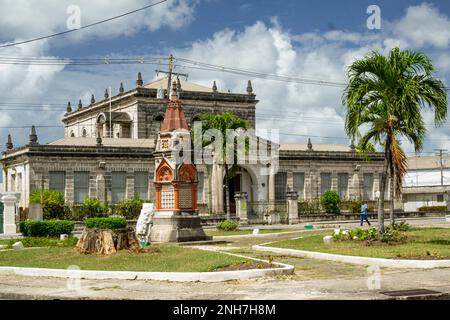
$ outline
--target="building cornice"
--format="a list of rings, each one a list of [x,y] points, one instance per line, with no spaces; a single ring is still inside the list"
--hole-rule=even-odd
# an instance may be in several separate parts
[[[76,157],[102,157],[125,158],[141,158],[152,159],[154,148],[119,147],[103,146],[98,147],[94,146],[62,146],[41,145],[37,146],[26,146],[3,153],[2,162],[23,155],[30,156],[53,156]]]
[[[309,150],[301,151],[285,151],[281,150],[279,153],[279,160],[306,160],[329,161],[368,161],[366,162],[375,161],[379,162],[384,160],[384,153],[371,153],[364,156],[364,157],[359,155],[355,152],[350,151],[346,152],[340,151],[307,151]]]

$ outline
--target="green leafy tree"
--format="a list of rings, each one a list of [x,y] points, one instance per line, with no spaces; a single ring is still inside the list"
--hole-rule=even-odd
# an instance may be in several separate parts
[[[60,192],[52,190],[43,190],[42,194],[43,206],[42,205],[43,217],[45,219],[65,219],[70,218],[71,213],[69,207],[65,205],[64,195]],[[30,198],[30,204],[41,204],[41,190],[36,190],[31,193]]]
[[[225,173],[223,180],[223,185],[225,189],[226,203],[226,209],[227,219],[230,219],[230,193],[228,185],[230,180],[234,178],[239,170],[239,166],[236,161],[237,157],[237,148],[231,148],[234,150],[232,155],[229,155],[230,150],[227,146],[226,138],[227,130],[248,129],[250,126],[249,121],[241,119],[230,112],[227,112],[217,115],[206,113],[200,115],[200,119],[202,120],[202,136],[208,136],[204,134],[210,129],[217,129],[223,137],[221,146],[218,146],[223,150],[214,150],[216,158],[221,154],[223,166]],[[202,139],[202,147],[206,147],[212,144],[215,140]],[[233,163],[227,163],[226,159],[232,158],[234,159]],[[248,140],[246,140],[246,147],[248,147]],[[195,135],[193,139],[196,139]]]
[[[340,199],[339,194],[335,191],[329,190],[324,192],[320,199],[320,203],[327,213],[336,214],[340,213],[339,205],[340,203]]]
[[[391,224],[394,224],[394,189],[397,197],[401,192],[402,180],[407,169],[407,158],[400,145],[399,139],[403,137],[414,145],[416,152],[422,149],[426,132],[425,123],[421,112],[425,109],[431,109],[434,113],[435,126],[441,125],[446,119],[447,113],[447,98],[446,89],[443,82],[433,76],[435,70],[431,60],[423,52],[403,51],[394,47],[386,57],[374,50],[363,58],[354,62],[348,69],[348,83],[343,95],[343,103],[347,109],[345,128],[347,133],[350,137],[359,139],[359,144],[363,149],[371,142],[382,147],[384,152],[384,165],[380,183],[380,195],[378,209],[379,235],[384,232],[384,196],[387,176],[389,173],[391,189]],[[365,132],[361,134],[360,127],[367,124],[370,128]]]

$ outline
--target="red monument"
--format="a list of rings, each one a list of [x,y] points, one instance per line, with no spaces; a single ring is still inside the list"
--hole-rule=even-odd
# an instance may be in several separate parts
[[[200,218],[197,212],[197,171],[195,166],[192,162],[191,137],[180,99],[178,99],[176,81],[172,85],[172,92],[161,129],[158,135],[157,143],[154,154],[155,160],[155,167],[154,182],[156,193],[156,208],[151,235],[151,242],[174,242],[204,240],[212,239],[206,236],[200,224]]]

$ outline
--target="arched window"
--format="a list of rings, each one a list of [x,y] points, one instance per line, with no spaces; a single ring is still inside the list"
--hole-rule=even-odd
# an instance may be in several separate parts
[[[86,137],[87,136],[87,132],[86,129],[83,129],[82,132],[82,137]]]
[[[73,130],[70,132],[70,137],[75,137],[75,134]]]
[[[163,115],[159,115],[155,117],[154,120],[156,124],[155,126],[159,131],[161,128],[164,120],[164,116]]]

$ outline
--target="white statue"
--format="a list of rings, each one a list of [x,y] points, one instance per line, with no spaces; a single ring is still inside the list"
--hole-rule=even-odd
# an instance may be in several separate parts
[[[150,238],[151,228],[153,224],[153,217],[155,213],[155,205],[152,203],[143,203],[143,207],[141,211],[140,215],[137,221],[136,228],[136,232],[137,236],[140,241],[148,243]]]

